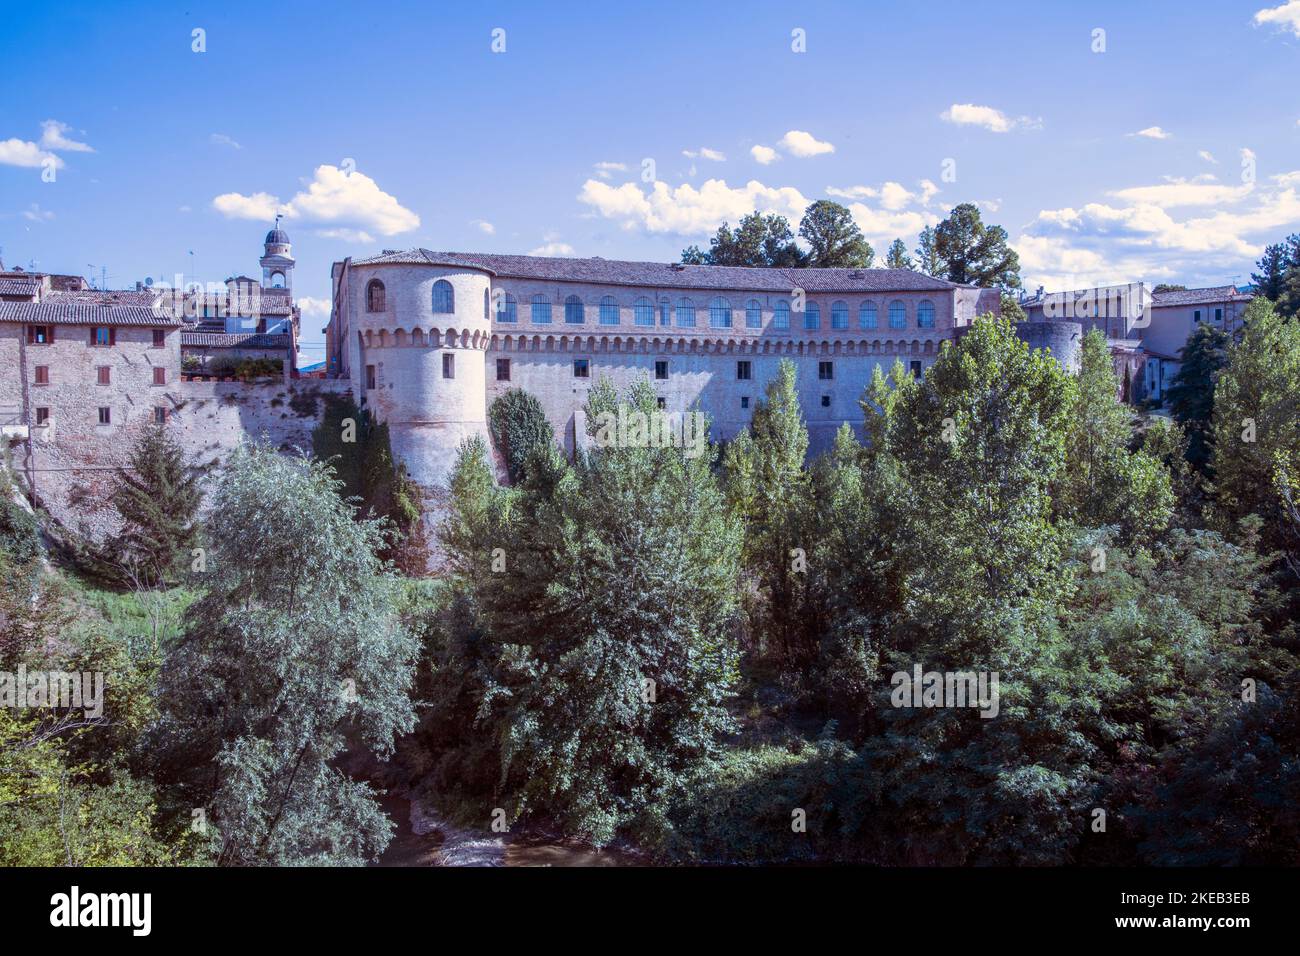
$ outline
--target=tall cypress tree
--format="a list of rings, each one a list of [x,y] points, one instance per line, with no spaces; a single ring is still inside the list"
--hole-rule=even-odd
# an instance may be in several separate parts
[[[130,454],[129,466],[119,471],[112,500],[123,524],[120,561],[146,583],[156,583],[165,579],[174,570],[182,555],[186,557],[198,536],[196,516],[202,496],[198,480],[186,462],[183,450],[163,425],[150,425],[139,437]]]

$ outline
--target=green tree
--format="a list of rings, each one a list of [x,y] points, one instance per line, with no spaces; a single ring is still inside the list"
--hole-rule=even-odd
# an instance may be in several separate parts
[[[1212,450],[1212,437],[1210,429],[1214,407],[1216,382],[1223,369],[1227,366],[1230,338],[1227,333],[1207,323],[1201,323],[1194,331],[1181,351],[1181,364],[1167,391],[1171,415],[1183,428],[1187,437],[1187,460],[1202,475],[1208,474]]]
[[[809,244],[808,267],[870,268],[874,259],[874,252],[846,207],[829,200],[819,200],[809,206],[800,222],[799,235]]]
[[[938,253],[935,228],[927,225],[920,233],[918,239],[918,246],[915,251],[918,261],[918,269],[927,275],[938,278],[946,277],[947,266]]]
[[[738,226],[734,231],[725,222],[710,241],[710,248],[706,253],[693,245],[683,252],[683,264],[737,266],[799,267],[806,264],[806,256],[797,245],[788,220],[777,214],[763,214],[757,211],[741,218]]]
[[[934,264],[938,269],[930,273],[953,282],[1005,289],[1015,289],[1021,286],[1019,257],[1009,245],[1006,230],[1000,226],[984,224],[977,205],[964,203],[955,207],[947,218],[938,224],[931,233],[922,232],[922,246],[917,250],[924,268]]]
[[[394,618],[391,605],[393,583],[376,554],[385,542],[379,521],[354,517],[353,508],[339,497],[341,484],[325,464],[280,456],[269,444],[243,445],[233,453],[212,502],[206,593],[186,611],[183,640],[167,660],[159,684],[163,716],[154,741],[159,777],[173,787],[184,805],[205,808],[218,836],[213,855],[222,865],[359,864],[376,858],[390,839],[391,827],[366,784],[352,782],[334,764],[348,737],[381,757],[391,752],[395,736],[412,729],[413,715],[409,698],[415,643]]]
[[[1002,317],[1013,323],[1027,322],[1028,317],[1016,296],[1004,291],[1000,297],[1000,313]]]
[[[896,238],[889,247],[886,259],[887,268],[914,270],[916,265],[907,253],[906,246],[901,238]]]
[[[1265,297],[1276,303],[1282,296],[1285,290],[1287,271],[1296,263],[1292,253],[1300,244],[1300,234],[1296,234],[1287,241],[1267,246],[1262,257],[1257,262],[1258,272],[1252,273],[1251,280],[1257,294]]]
[[[489,425],[494,443],[504,459],[511,484],[518,484],[525,478],[527,462],[539,449],[545,451],[556,444],[554,432],[539,400],[532,393],[520,388],[510,388],[493,400],[489,408]]]
[[[202,497],[198,479],[186,460],[183,451],[164,425],[154,425],[141,432],[130,452],[128,466],[117,473],[112,502],[122,521],[122,531],[117,547],[119,562],[129,568],[145,582],[156,583],[169,577],[183,558],[187,561],[198,536],[197,514]]]

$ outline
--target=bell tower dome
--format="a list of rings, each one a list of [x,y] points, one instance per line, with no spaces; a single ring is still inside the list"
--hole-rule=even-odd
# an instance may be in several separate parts
[[[292,277],[295,261],[292,256],[290,240],[286,232],[281,229],[279,224],[281,216],[277,214],[274,228],[265,237],[264,254],[260,261],[263,271],[262,285],[266,288],[284,288],[292,290]]]

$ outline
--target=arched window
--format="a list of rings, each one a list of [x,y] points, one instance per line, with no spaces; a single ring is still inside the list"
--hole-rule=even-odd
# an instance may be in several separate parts
[[[831,329],[847,329],[849,324],[849,312],[848,305],[845,301],[839,300],[832,303],[831,320]]]
[[[531,320],[533,324],[552,324],[551,304],[544,294],[539,293],[532,296],[531,303]]]
[[[271,280],[271,287],[276,288],[284,288],[286,284],[285,277],[282,272],[277,271],[272,273]]]
[[[676,307],[676,325],[679,327],[694,327],[696,323],[695,320],[695,306],[689,298],[683,297],[678,300]]]
[[[452,286],[448,281],[440,279],[434,283],[432,291],[432,312],[438,314],[454,313],[454,294]]]
[[[784,300],[780,300],[775,303],[772,326],[775,329],[788,330],[790,327],[790,304]]]
[[[922,300],[917,307],[917,328],[934,328],[935,322],[935,311],[933,302],[929,300]]]
[[[569,295],[565,301],[565,322],[569,324],[582,324],[585,320],[584,306],[580,299],[575,295]]]
[[[731,328],[733,319],[732,305],[729,300],[719,295],[711,301],[709,313],[711,328]]]
[[[893,300],[889,305],[889,327],[892,329],[902,329],[906,328],[906,314],[905,305],[902,300]]]
[[[655,322],[654,317],[654,310],[652,302],[647,297],[640,297],[635,300],[634,305],[634,324],[638,326],[654,326]]]
[[[603,296],[600,302],[599,313],[599,324],[604,325],[618,325],[620,321],[619,308],[616,299],[612,296]]]
[[[859,311],[859,322],[861,330],[874,330],[878,329],[878,311],[876,303],[871,301],[865,301],[860,304]]]
[[[761,328],[762,320],[762,314],[761,303],[756,299],[750,299],[746,305],[746,328],[753,329],[757,329]]]
[[[368,312],[383,312],[386,308],[386,296],[384,283],[377,279],[373,279],[366,285],[366,304]]]
[[[517,300],[511,293],[504,293],[498,300],[497,322],[506,323],[513,323],[517,322]]]
[[[820,309],[816,302],[806,302],[803,323],[804,330],[816,330],[820,328]]]

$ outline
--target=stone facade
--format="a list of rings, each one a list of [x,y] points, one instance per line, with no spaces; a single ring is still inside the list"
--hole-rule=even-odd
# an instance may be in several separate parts
[[[898,359],[914,374],[923,375],[943,344],[982,312],[998,312],[997,292],[945,282],[902,270],[820,270],[735,269],[592,260],[554,260],[515,256],[483,256],[416,250],[335,264],[333,310],[327,336],[329,369],[351,383],[355,396],[389,424],[394,450],[418,482],[431,487],[444,481],[459,443],[469,434],[487,435],[487,407],[504,390],[518,386],[537,396],[568,451],[579,439],[581,412],[592,384],[605,375],[622,391],[640,376],[651,381],[667,413],[699,408],[711,418],[713,440],[731,438],[746,424],[782,358],[794,361],[814,452],[827,447],[841,424],[862,425],[858,402],[876,367],[888,370]],[[582,306],[582,322],[568,321],[565,305],[574,300]],[[545,304],[534,314],[534,297]]]

